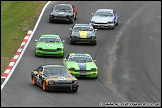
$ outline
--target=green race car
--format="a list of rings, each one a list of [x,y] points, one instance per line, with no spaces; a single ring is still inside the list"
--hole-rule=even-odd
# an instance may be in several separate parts
[[[36,41],[35,54],[37,56],[50,56],[59,57],[63,57],[64,55],[64,43],[65,41],[61,39],[59,35],[55,34],[44,34],[38,39],[40,40],[34,40]]]
[[[93,78],[97,79],[98,75],[98,66],[97,68],[95,61],[97,60],[93,60],[91,56],[89,55],[91,54],[86,53],[82,54],[84,53],[70,53],[63,61],[63,65],[67,68],[69,73],[75,77],[84,77]]]

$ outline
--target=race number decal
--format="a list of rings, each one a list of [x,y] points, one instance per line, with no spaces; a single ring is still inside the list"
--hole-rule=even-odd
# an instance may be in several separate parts
[[[64,77],[61,77],[57,79],[61,80],[66,80],[66,78]]]
[[[51,44],[46,44],[46,46],[54,46]]]

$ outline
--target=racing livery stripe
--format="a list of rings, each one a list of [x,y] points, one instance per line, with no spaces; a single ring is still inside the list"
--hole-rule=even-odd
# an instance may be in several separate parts
[[[87,31],[79,31],[80,38],[87,38]]]
[[[81,71],[82,70],[86,70],[86,63],[78,63],[78,65]]]
[[[116,15],[113,20],[114,22],[116,19]]]

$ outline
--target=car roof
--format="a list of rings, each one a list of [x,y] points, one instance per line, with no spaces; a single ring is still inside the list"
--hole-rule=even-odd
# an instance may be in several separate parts
[[[73,56],[84,56],[82,55],[87,56],[92,56],[90,54],[86,53],[71,53],[68,55]]]
[[[41,35],[41,37],[61,37],[59,35],[55,34],[45,34]]]
[[[113,9],[99,9],[95,12],[104,11],[113,11]]]
[[[59,65],[48,64],[46,65],[40,65],[43,67],[65,67],[61,65]]]

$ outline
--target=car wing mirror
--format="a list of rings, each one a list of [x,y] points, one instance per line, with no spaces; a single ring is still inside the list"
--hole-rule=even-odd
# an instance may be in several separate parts
[[[73,28],[69,28],[70,32],[72,29]]]
[[[38,42],[38,40],[35,40],[35,42]]]
[[[62,42],[65,42],[65,40],[62,40]]]
[[[94,15],[94,13],[91,13],[91,15]]]
[[[96,60],[93,61],[96,62]]]

